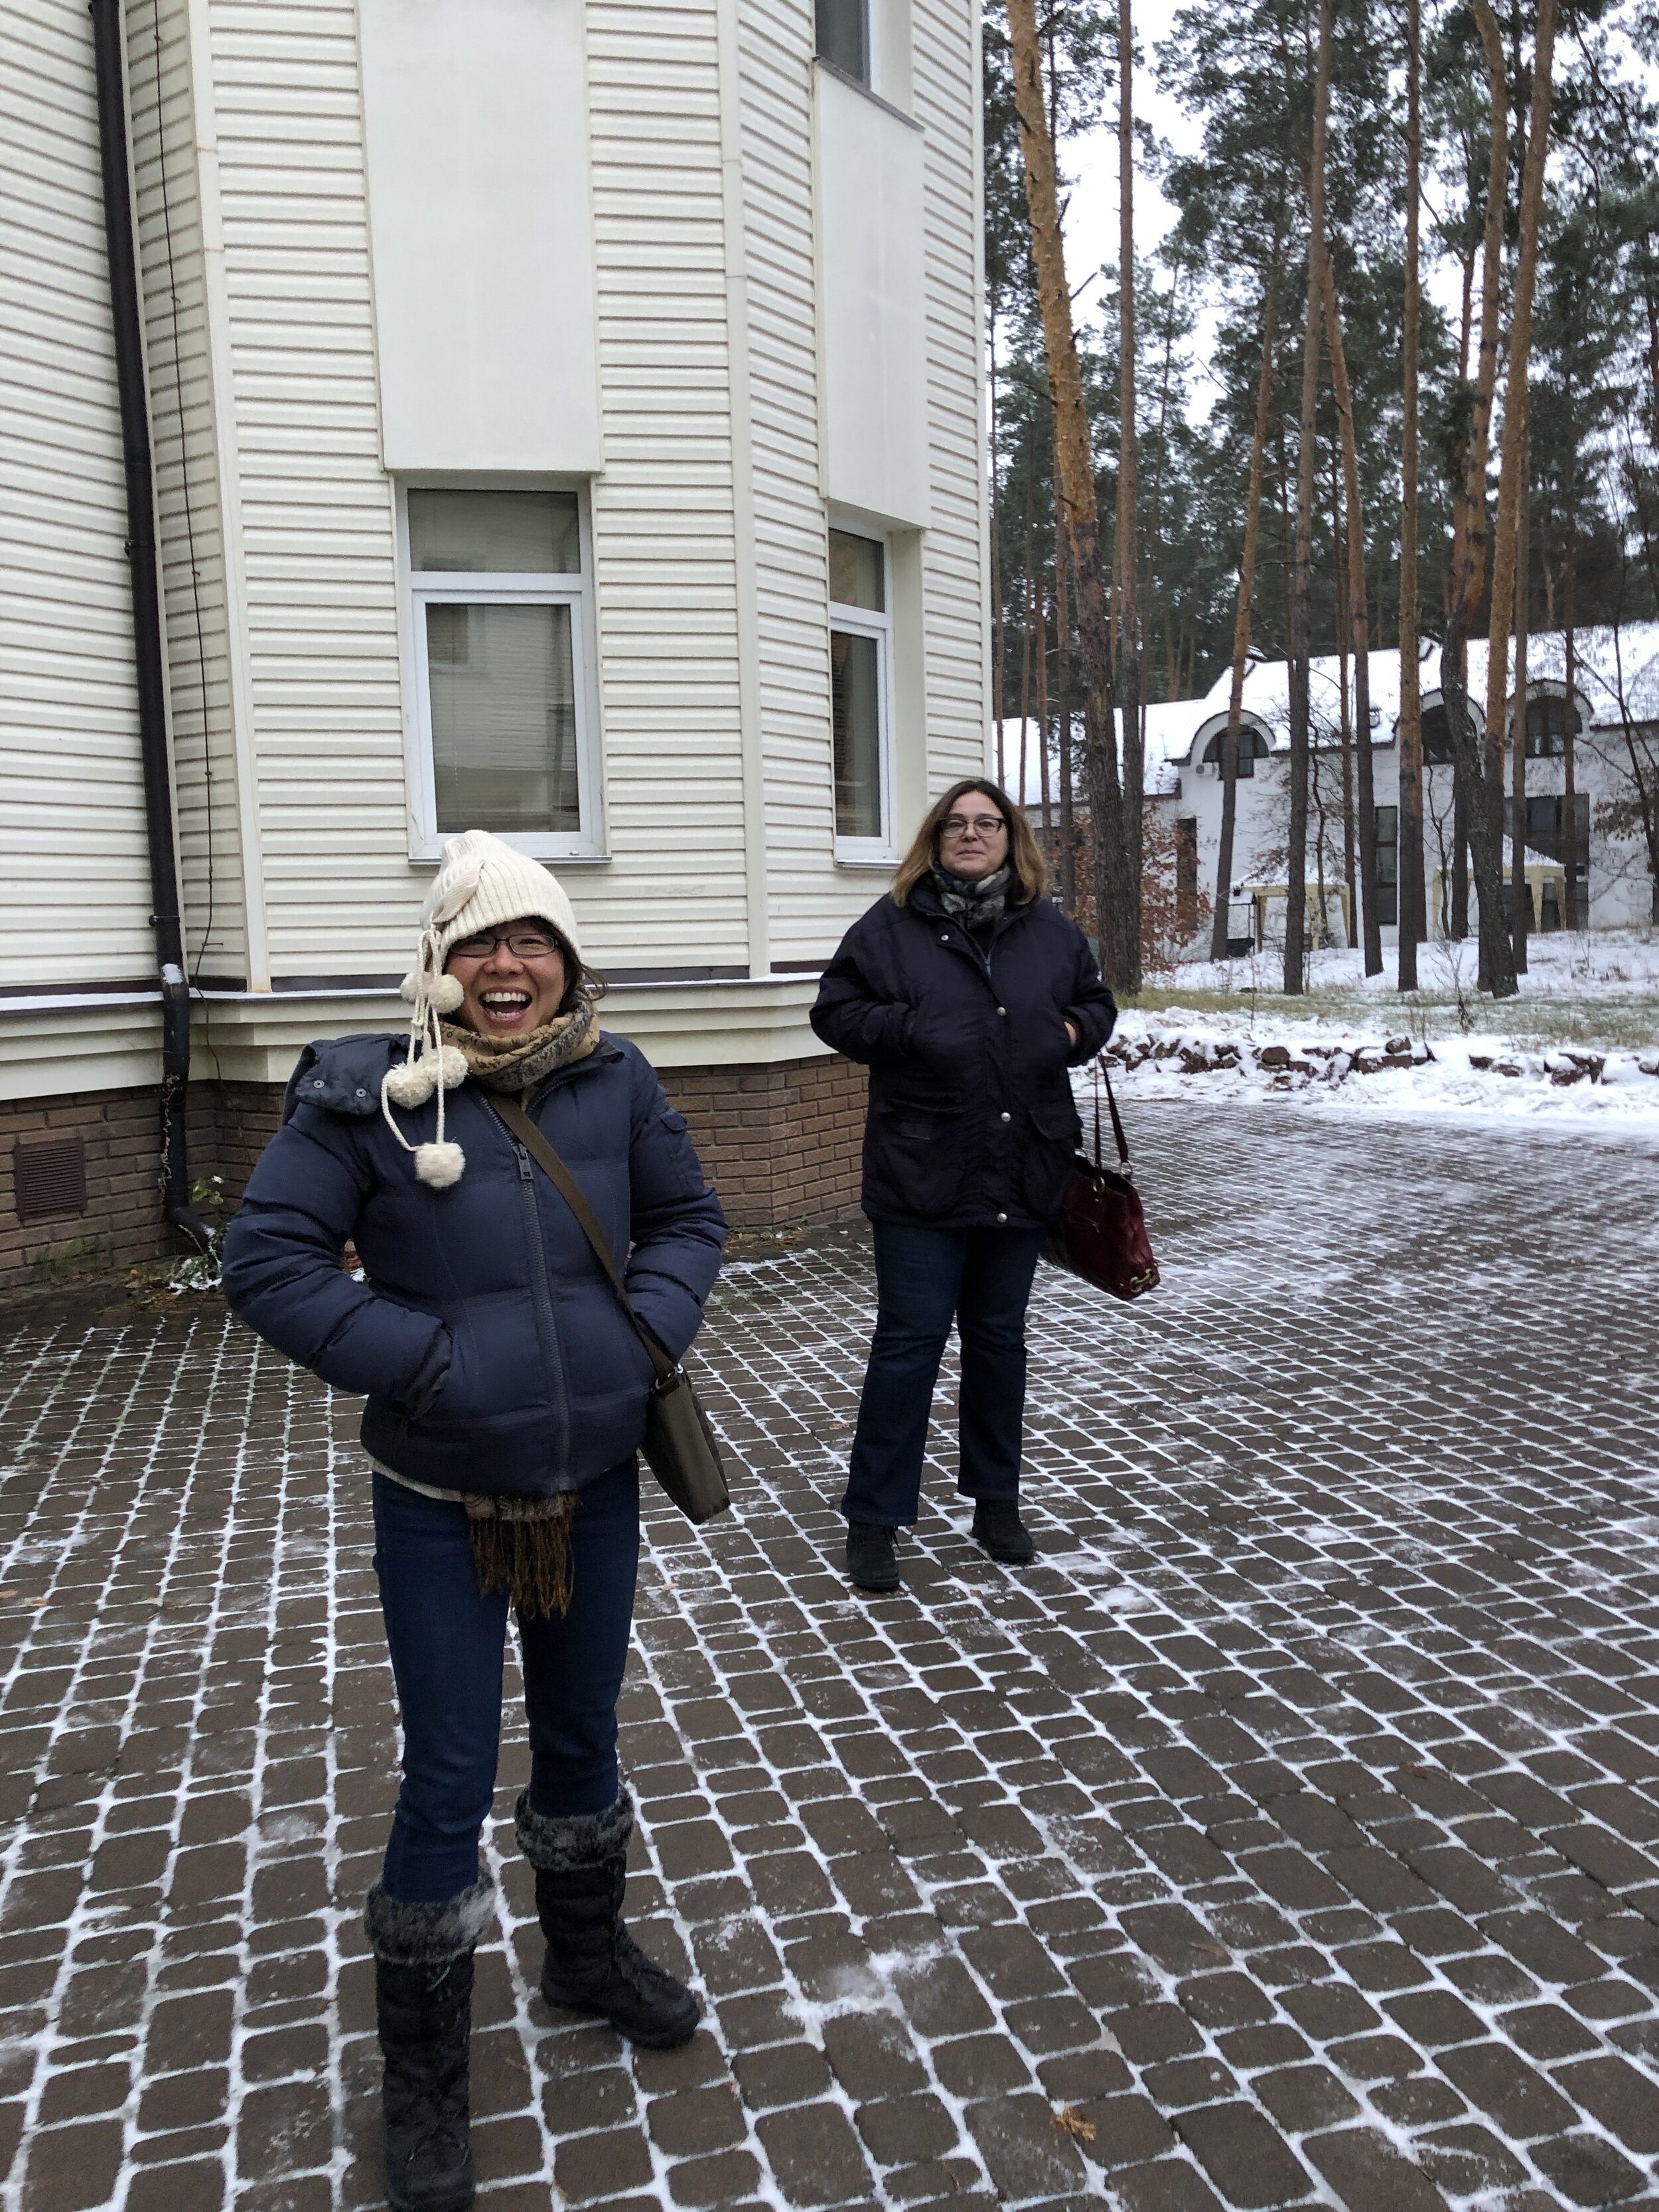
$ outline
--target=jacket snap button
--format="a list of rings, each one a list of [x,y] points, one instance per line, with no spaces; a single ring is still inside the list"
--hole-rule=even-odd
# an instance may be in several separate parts
[[[320,1090],[325,1088],[325,1080],[321,1079],[315,1079],[313,1082],[312,1087]]]
[[[368,1094],[366,1089],[361,1086],[356,1089],[356,1095],[359,1097],[365,1097]]]
[[[1005,1110],[1001,1115],[1000,1119],[1005,1124],[1012,1121],[1012,1115],[1010,1112]]]
[[[996,1010],[999,1016],[1006,1016],[1006,1006],[999,1006]]]
[[[1007,1219],[1007,1216],[1006,1212],[1000,1212],[997,1216],[998,1224],[1006,1224]]]
[[[941,933],[940,942],[949,943],[949,933]]]

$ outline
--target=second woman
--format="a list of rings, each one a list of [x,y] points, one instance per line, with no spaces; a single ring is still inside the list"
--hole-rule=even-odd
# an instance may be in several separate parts
[[[961,1338],[958,1491],[975,1503],[972,1534],[994,1559],[1020,1564],[1035,1553],[1018,1507],[1026,1362],[1024,1322],[1041,1244],[1064,1194],[1079,1129],[1067,1068],[1091,1058],[1109,1039],[1117,1011],[1081,930],[1045,897],[1043,859],[1019,808],[997,785],[975,778],[955,784],[932,808],[888,893],[851,928],[825,972],[811,1023],[823,1041],[872,1071],[863,1160],[863,1209],[873,1224],[878,1310],[843,1499],[849,1577],[875,1592],[899,1585],[895,1531],[915,1522],[933,1391],[953,1319]]]

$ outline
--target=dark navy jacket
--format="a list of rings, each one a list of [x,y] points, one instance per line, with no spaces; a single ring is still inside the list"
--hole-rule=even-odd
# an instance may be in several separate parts
[[[405,1048],[404,1038],[356,1036],[308,1047],[290,1084],[284,1124],[261,1158],[224,1242],[223,1283],[231,1305],[263,1338],[337,1388],[368,1395],[361,1434],[371,1455],[398,1474],[461,1492],[544,1495],[583,1486],[639,1447],[653,1368],[579,1226],[550,1180],[507,1133],[471,1079],[446,1099],[446,1132],[466,1153],[461,1180],[441,1190],[424,1185],[381,1118],[380,1079]],[[696,1334],[727,1231],[678,1114],[669,1107],[653,1071],[632,1043],[606,1036],[589,1058],[556,1073],[525,1103],[586,1194],[620,1262],[637,1312],[677,1359]],[[393,1112],[410,1143],[435,1136],[435,1103]],[[338,1263],[346,1240],[355,1243],[367,1280],[356,1282]]]
[[[825,972],[811,1020],[823,1042],[872,1070],[863,1158],[863,1209],[872,1219],[945,1228],[1045,1226],[1059,1209],[1080,1129],[1067,1070],[1095,1055],[1110,1035],[1117,1011],[1081,930],[1047,898],[1007,912],[983,945],[943,910],[936,885],[924,878],[903,909],[885,895],[851,927]],[[1079,1033],[1073,1047],[1063,1026],[1069,1018]]]

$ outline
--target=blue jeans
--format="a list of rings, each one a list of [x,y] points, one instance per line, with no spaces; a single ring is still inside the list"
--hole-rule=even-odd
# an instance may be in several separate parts
[[[408,1903],[445,1903],[477,1881],[479,1832],[492,1807],[497,1770],[507,1601],[504,1590],[479,1595],[464,1506],[424,1496],[377,1474],[374,1480],[374,1565],[403,1723],[403,1778],[385,1860],[383,1885],[387,1896]],[[616,1713],[630,1637],[639,1545],[638,1465],[630,1456],[581,1491],[570,1522],[572,1594],[567,1614],[520,1622],[520,1639],[532,1762],[529,1796],[534,1810],[553,1817],[599,1812],[618,1795]]]
[[[878,1222],[873,1224],[878,1291],[878,1316],[841,1510],[848,1520],[893,1527],[913,1525],[918,1516],[921,1474],[933,1389],[953,1317],[961,1341],[958,1491],[975,1500],[1013,1499],[1018,1496],[1026,1365],[1024,1322],[1042,1241],[1040,1231],[991,1229],[951,1231]]]

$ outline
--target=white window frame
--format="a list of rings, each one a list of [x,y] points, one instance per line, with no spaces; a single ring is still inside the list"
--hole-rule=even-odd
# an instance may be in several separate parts
[[[894,836],[895,800],[895,691],[893,655],[893,581],[890,540],[888,534],[850,520],[844,521],[831,514],[829,528],[878,544],[881,550],[883,612],[830,601],[828,629],[874,638],[878,644],[878,777],[883,832],[877,837],[845,836],[835,830],[835,858],[839,864],[890,866],[899,858]],[[836,796],[832,729],[830,771],[832,825],[835,820]]]
[[[441,831],[437,824],[425,607],[429,604],[564,605],[569,608],[576,730],[579,826],[575,831],[501,832],[503,842],[539,860],[604,860],[600,795],[600,754],[592,530],[586,485],[578,481],[446,477],[398,483],[396,499],[405,736],[409,853],[411,861],[436,862],[453,830]],[[449,572],[413,569],[406,493],[416,489],[573,490],[577,495],[580,571],[574,574],[476,571]]]

